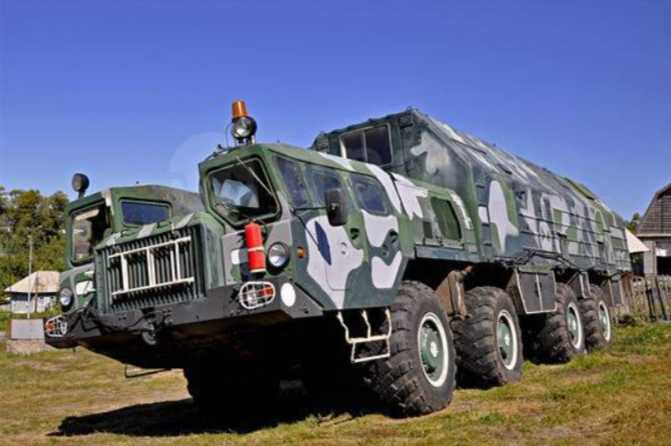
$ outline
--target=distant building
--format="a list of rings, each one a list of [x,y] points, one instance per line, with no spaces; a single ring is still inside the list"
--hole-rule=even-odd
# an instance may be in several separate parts
[[[55,271],[37,271],[4,290],[9,293],[10,299],[10,309],[12,313],[19,314],[28,314],[28,297],[30,293],[30,313],[38,313],[46,311],[54,305],[59,289],[59,273]]]
[[[646,253],[650,252],[650,249],[628,229],[625,230],[630,259],[632,263],[632,270],[635,275],[640,276],[644,276],[645,272],[644,269],[644,257]]]
[[[646,275],[656,274],[663,275],[671,275],[671,182],[656,193],[637,229],[636,236],[648,247],[650,251],[644,254],[644,271]]]

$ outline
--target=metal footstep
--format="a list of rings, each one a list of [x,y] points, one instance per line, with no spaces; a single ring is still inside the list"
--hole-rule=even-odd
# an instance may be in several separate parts
[[[390,358],[390,339],[392,332],[392,324],[390,311],[386,308],[385,313],[388,328],[387,333],[373,335],[373,330],[369,320],[367,310],[362,310],[361,315],[366,327],[366,337],[350,337],[350,330],[343,318],[342,312],[337,312],[337,318],[344,329],[346,342],[352,346],[351,355],[350,359],[352,363],[359,363],[381,359]],[[384,352],[376,355],[364,356],[357,356],[357,346],[375,342],[385,342]]]

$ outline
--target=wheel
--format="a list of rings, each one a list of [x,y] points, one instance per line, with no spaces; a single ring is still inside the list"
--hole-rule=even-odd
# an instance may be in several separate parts
[[[209,361],[207,362],[195,362],[184,368],[184,375],[187,381],[187,388],[194,401],[195,405],[201,410],[213,413],[229,415],[240,415],[254,411],[262,411],[270,407],[279,393],[279,380],[269,374],[264,374],[257,370],[226,363]]]
[[[535,358],[538,362],[559,363],[566,363],[578,355],[585,352],[585,340],[584,325],[580,309],[580,305],[572,289],[567,284],[557,283],[555,302],[556,308],[555,312],[544,316],[537,329],[531,333],[530,339],[534,339],[533,349]]]
[[[511,381],[520,379],[522,374],[523,352],[520,326],[514,305],[509,295],[501,289],[493,287],[480,287],[467,291],[466,296],[466,304],[469,317],[465,319],[452,321],[457,357],[457,380],[460,386],[486,388],[503,385]]]
[[[612,339],[612,320],[608,305],[605,300],[601,288],[590,284],[591,296],[580,301],[580,308],[584,322],[586,347],[590,351],[606,345],[610,343]]]
[[[455,384],[456,366],[452,332],[445,311],[436,295],[428,286],[415,281],[404,281],[399,290],[397,299],[391,308],[392,334],[390,341],[390,357],[371,362],[366,382],[393,415],[406,417],[422,415],[437,411],[445,407],[451,400]]]

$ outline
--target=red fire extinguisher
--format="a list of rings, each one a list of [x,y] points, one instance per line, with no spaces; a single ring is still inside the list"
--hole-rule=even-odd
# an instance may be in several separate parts
[[[254,222],[250,222],[245,227],[245,237],[248,255],[249,268],[251,273],[261,273],[266,272],[266,267],[265,252],[263,242],[263,238],[260,225]]]

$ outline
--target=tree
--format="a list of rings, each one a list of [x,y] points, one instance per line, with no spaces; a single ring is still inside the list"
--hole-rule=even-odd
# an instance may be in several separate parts
[[[627,227],[631,232],[635,234],[641,220],[641,215],[638,213],[634,213],[631,220],[627,222]]]
[[[59,191],[49,196],[43,196],[38,190],[26,190],[14,189],[8,193],[4,187],[0,186],[0,294],[6,288],[24,277],[28,274],[29,239],[32,235],[34,245],[33,270],[54,270],[61,271],[64,267],[64,255],[65,211],[68,199],[64,193]]]

